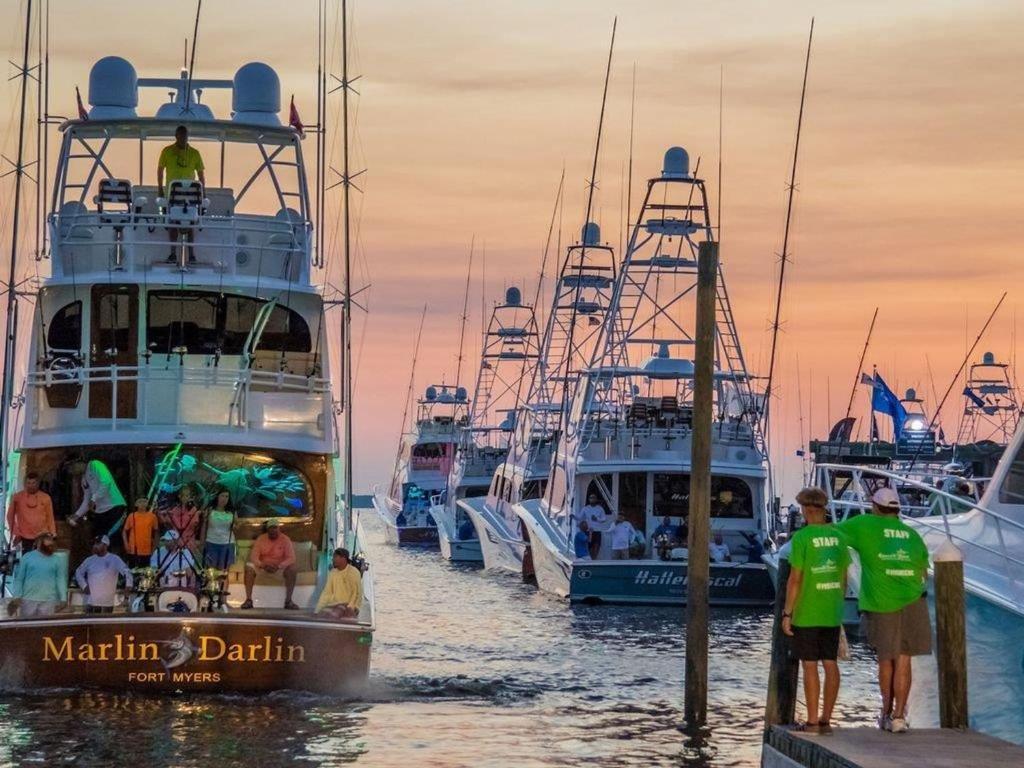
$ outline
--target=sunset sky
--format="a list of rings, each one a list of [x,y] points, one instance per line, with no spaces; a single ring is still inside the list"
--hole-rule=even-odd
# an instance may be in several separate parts
[[[369,283],[368,314],[358,328],[356,489],[387,481],[398,433],[416,324],[424,302],[430,306],[417,381],[452,379],[470,239],[486,249],[486,311],[510,284],[533,290],[560,173],[565,167],[566,187],[562,242],[569,243],[581,226],[609,38],[615,15],[618,25],[595,211],[606,239],[618,243],[623,172],[627,157],[632,70],[636,65],[635,188],[658,171],[664,149],[678,143],[698,158],[713,199],[717,192],[719,79],[725,78],[721,255],[749,362],[757,371],[767,368],[768,332],[808,26],[813,13],[816,23],[786,289],[773,455],[789,494],[799,485],[800,424],[796,380],[799,356],[804,435],[821,436],[845,410],[867,326],[876,305],[880,314],[865,369],[875,363],[895,388],[915,387],[934,405],[928,362],[941,398],[975,334],[1004,289],[1009,297],[975,356],[988,349],[1013,360],[1024,222],[1024,6],[1019,2],[683,2],[379,0],[352,3],[357,105],[357,164],[367,168],[358,202],[358,284]],[[142,76],[173,76],[181,65],[183,41],[192,31],[194,3],[52,1],[51,110],[71,115],[76,83],[85,92],[90,64],[108,53],[128,57]],[[314,123],[315,1],[205,2],[196,65],[199,77],[229,77],[244,62],[262,59],[276,68],[307,123]],[[8,59],[18,58],[24,0],[0,5]],[[0,143],[4,156],[13,157],[16,81],[4,86]],[[476,271],[472,298],[474,343],[479,344],[481,274]],[[8,254],[10,176],[2,188],[3,254]],[[957,387],[943,411],[947,432],[954,431],[961,403]],[[857,415],[863,414],[866,392],[859,392]]]

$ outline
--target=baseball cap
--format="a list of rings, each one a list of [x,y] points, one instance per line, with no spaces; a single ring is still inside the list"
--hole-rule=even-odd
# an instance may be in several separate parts
[[[110,544],[110,538],[106,535],[101,535],[103,536],[98,536],[94,538],[93,543],[95,544],[102,543],[108,545]]]
[[[804,487],[795,497],[798,503],[805,506],[821,508],[825,508],[828,502],[827,494],[821,488],[815,487]]]
[[[166,541],[173,541],[179,539],[179,534],[176,530],[168,530],[161,536],[161,540]]]
[[[265,527],[280,527],[280,521],[275,518],[271,518],[265,521]]]
[[[877,490],[872,497],[872,503],[879,507],[883,508],[899,510],[900,506],[900,501],[898,495],[894,489],[888,487],[884,487]]]

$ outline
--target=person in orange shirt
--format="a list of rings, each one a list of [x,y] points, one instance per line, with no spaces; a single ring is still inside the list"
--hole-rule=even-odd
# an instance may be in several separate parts
[[[27,553],[35,549],[35,541],[43,532],[56,536],[55,522],[51,497],[40,489],[39,473],[30,470],[25,477],[24,489],[14,494],[11,498],[7,513],[7,528],[12,544],[21,543],[23,552]]]
[[[148,499],[140,498],[136,500],[134,509],[126,516],[122,530],[122,538],[128,564],[131,568],[147,567],[155,547],[156,534],[158,529],[158,519],[155,513],[150,510]]]
[[[265,532],[256,539],[250,552],[249,559],[246,563],[244,578],[246,599],[241,606],[242,609],[253,609],[252,592],[258,572],[272,573],[283,573],[286,591],[284,606],[287,610],[300,608],[292,600],[297,574],[295,552],[290,538],[280,530],[280,521],[270,518],[264,525]]]

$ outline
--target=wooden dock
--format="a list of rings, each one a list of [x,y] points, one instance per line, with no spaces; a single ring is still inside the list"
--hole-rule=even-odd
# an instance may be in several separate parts
[[[836,727],[830,735],[809,734],[774,725],[768,732],[762,755],[762,768],[920,768],[924,766],[931,768],[1006,768],[1010,766],[1024,766],[1024,748],[978,732],[947,729],[930,729],[912,730],[904,734],[893,734],[866,727],[846,728]]]

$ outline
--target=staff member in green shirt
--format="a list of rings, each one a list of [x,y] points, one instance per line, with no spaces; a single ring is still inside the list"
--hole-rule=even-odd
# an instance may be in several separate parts
[[[907,732],[906,707],[912,681],[911,656],[931,654],[932,639],[925,587],[929,558],[927,548],[919,534],[899,519],[900,501],[896,491],[885,486],[876,491],[872,498],[872,512],[847,519],[838,526],[850,546],[858,552],[861,568],[859,606],[866,626],[868,641],[877,651],[882,708],[878,723],[880,728],[897,733]]]
[[[159,157],[157,172],[159,196],[164,197],[172,182],[177,180],[190,181],[197,179],[205,188],[205,168],[200,152],[188,143],[188,128],[180,124],[175,131],[175,142],[163,148]],[[178,228],[168,228],[169,238],[174,245],[178,240]],[[172,250],[167,262],[174,262],[176,258],[172,244]],[[190,250],[189,261],[194,263],[195,259]]]
[[[807,487],[795,496],[807,524],[791,538],[789,561],[791,569],[786,588],[786,598],[782,625],[784,633],[792,637],[792,649],[802,663],[807,719],[803,729],[816,732],[831,732],[830,722],[840,685],[840,673],[837,661],[846,585],[847,569],[850,562],[849,550],[836,526],[826,521],[827,495],[819,487]],[[820,686],[818,667],[820,661],[824,669],[825,683],[823,708],[818,718]]]

